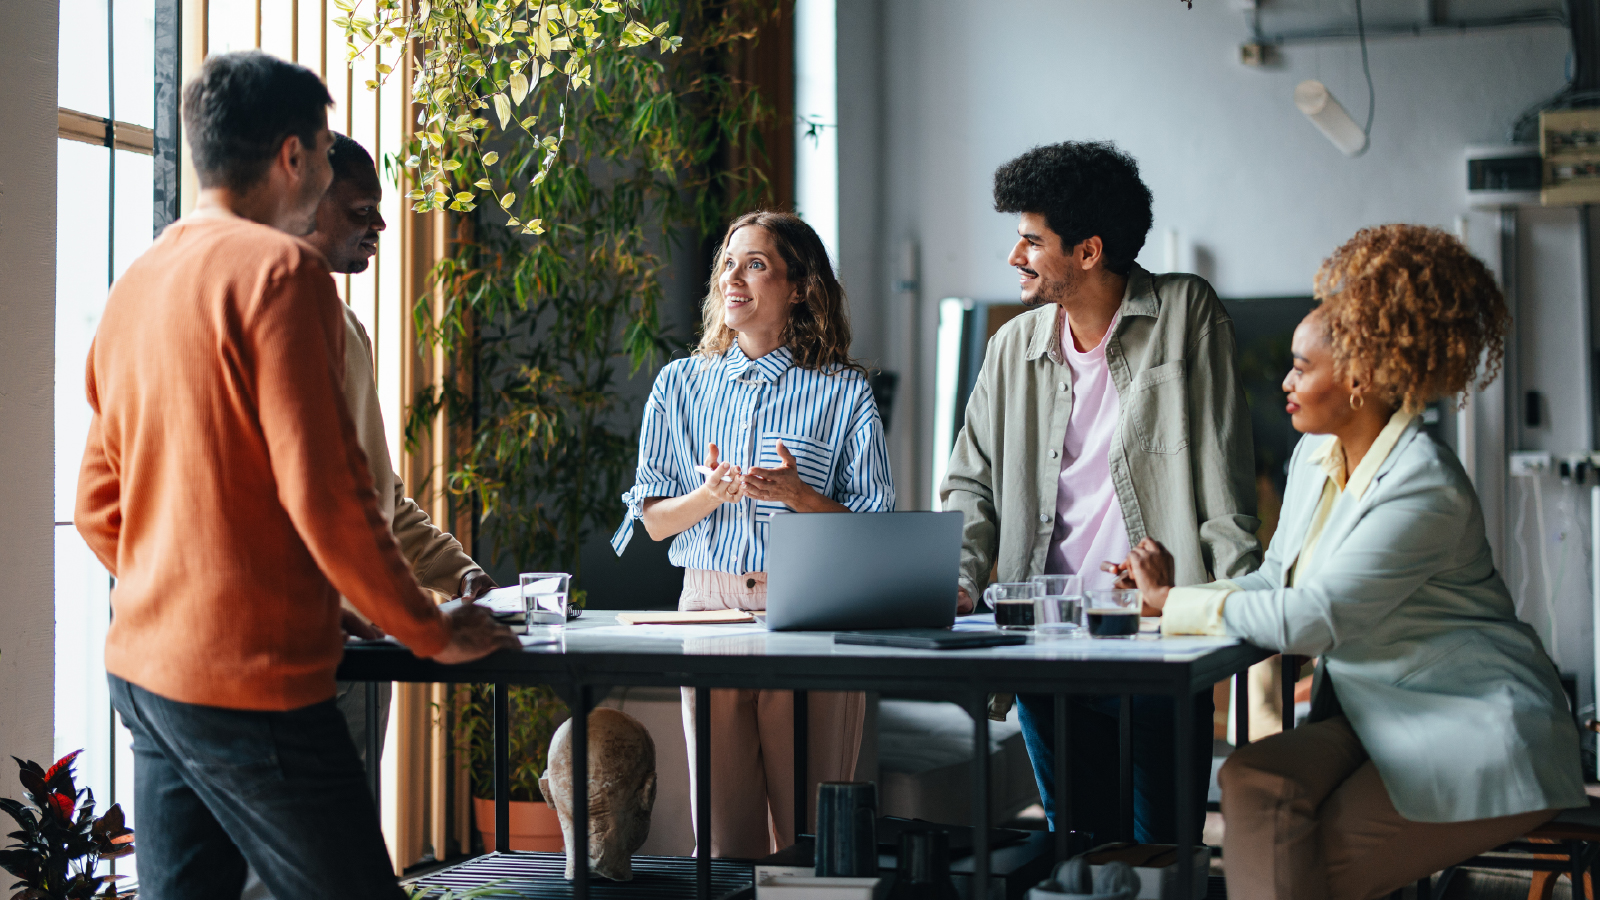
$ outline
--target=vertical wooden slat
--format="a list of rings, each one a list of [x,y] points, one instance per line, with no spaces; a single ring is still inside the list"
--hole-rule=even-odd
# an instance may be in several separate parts
[[[291,5],[290,44],[290,57],[293,62],[299,63],[299,33],[300,27],[299,0],[290,0]]]
[[[253,42],[256,49],[261,49],[262,45],[262,0],[255,0],[254,17],[254,29]]]
[[[326,83],[328,71],[327,61],[328,47],[328,37],[327,32],[329,21],[327,0],[320,0],[318,72]]]

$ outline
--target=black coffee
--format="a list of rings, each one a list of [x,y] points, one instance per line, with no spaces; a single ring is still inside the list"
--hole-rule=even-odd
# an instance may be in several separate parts
[[[1034,611],[1033,600],[996,600],[995,617],[996,624],[999,628],[1008,629],[1031,628],[1034,624]]]
[[[1091,637],[1123,637],[1137,634],[1140,626],[1139,609],[1088,609],[1086,613],[1086,622]]]

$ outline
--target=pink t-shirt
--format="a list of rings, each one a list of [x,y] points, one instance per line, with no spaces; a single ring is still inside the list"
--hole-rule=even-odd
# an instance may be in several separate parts
[[[1120,397],[1110,375],[1106,355],[1106,339],[1089,351],[1078,351],[1065,315],[1061,315],[1061,347],[1072,378],[1073,402],[1065,435],[1054,529],[1044,571],[1048,574],[1082,574],[1085,589],[1111,588],[1115,578],[1101,571],[1102,561],[1124,562],[1130,549],[1122,512],[1110,477],[1109,454],[1119,419]],[[1120,310],[1107,332],[1107,339],[1114,332],[1120,317]]]

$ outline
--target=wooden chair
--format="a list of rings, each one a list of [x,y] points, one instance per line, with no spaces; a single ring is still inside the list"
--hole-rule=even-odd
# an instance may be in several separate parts
[[[1442,873],[1433,891],[1442,896],[1460,867],[1516,871],[1532,871],[1533,877],[1528,900],[1550,900],[1556,883],[1565,874],[1572,880],[1572,899],[1597,900],[1594,885],[1597,870],[1600,866],[1600,800],[1591,797],[1589,807],[1568,810],[1530,832],[1521,839],[1470,859]],[[1419,900],[1426,899],[1419,884]]]

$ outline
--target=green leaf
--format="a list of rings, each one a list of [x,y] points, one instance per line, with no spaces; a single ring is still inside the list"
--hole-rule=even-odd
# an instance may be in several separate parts
[[[472,200],[475,195],[471,192],[462,191],[455,194],[453,199],[459,202],[467,202]]]
[[[461,163],[457,160],[451,159],[445,161],[441,167],[446,171],[455,171],[461,168]]]
[[[499,161],[499,154],[495,151],[490,151],[485,153],[482,159],[482,163],[486,166],[492,166]]]
[[[484,190],[488,190],[492,187],[492,183],[486,178],[473,182],[474,187]]]
[[[541,58],[548,59],[551,52],[551,46],[549,26],[549,17],[551,8],[548,4],[540,7],[538,23],[534,33],[536,39],[535,54]]]
[[[498,199],[501,207],[508,210],[515,201],[516,197],[515,193],[511,192],[508,192]]]
[[[526,76],[519,72],[510,77],[510,89],[512,101],[519,105],[523,102],[530,90],[530,85]]]
[[[495,93],[493,97],[494,108],[500,123],[500,129],[505,130],[512,118],[512,111],[510,102],[506,96],[502,93]]]

